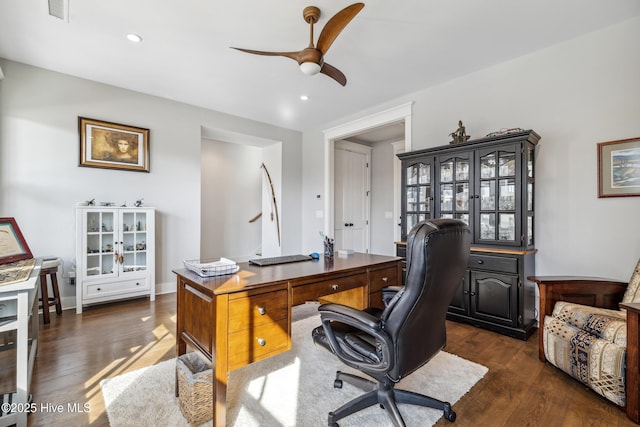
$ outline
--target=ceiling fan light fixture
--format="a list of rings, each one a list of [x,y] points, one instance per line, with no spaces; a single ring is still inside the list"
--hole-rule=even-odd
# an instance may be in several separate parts
[[[139,43],[142,41],[142,37],[140,35],[133,33],[128,33],[126,36],[126,38],[130,41],[134,43]]]
[[[321,68],[320,65],[314,62],[304,62],[300,64],[300,68],[303,73],[307,75],[315,75],[319,73]]]

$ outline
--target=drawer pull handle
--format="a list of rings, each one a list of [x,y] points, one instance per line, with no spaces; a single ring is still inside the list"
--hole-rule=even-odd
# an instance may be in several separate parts
[[[266,344],[266,340],[262,338],[258,338],[257,341],[260,346],[265,346]]]
[[[330,287],[335,291],[338,290],[339,286],[338,284],[334,284]]]
[[[97,291],[101,291],[101,288],[97,288]]]
[[[260,315],[265,315],[266,313],[266,309],[264,307],[260,306],[259,308],[258,306],[258,311]]]
[[[383,282],[387,283],[388,281],[388,277],[383,277],[382,280]]]
[[[478,260],[478,264],[482,264],[485,262],[482,260]]]

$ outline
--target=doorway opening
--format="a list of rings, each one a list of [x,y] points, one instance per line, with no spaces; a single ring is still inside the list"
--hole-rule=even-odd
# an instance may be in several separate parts
[[[200,259],[214,259],[225,257],[241,262],[260,256],[277,256],[281,254],[281,227],[280,220],[282,177],[282,142],[223,130],[202,127],[201,162],[201,206],[200,227],[201,231],[200,252]]]
[[[336,182],[336,142],[342,140],[368,145],[374,145],[373,138],[378,138],[388,132],[399,132],[398,136],[389,136],[390,149],[395,162],[391,168],[393,178],[387,181],[393,181],[393,188],[381,190],[381,195],[389,197],[393,200],[393,208],[378,212],[374,206],[373,219],[369,213],[371,229],[375,228],[379,223],[388,224],[383,226],[389,233],[389,245],[382,249],[372,246],[372,252],[393,254],[393,242],[399,235],[400,198],[399,191],[400,187],[399,162],[395,156],[399,151],[411,151],[411,111],[412,103],[408,103],[324,131],[325,147],[325,179],[324,186],[326,195],[324,209],[325,214],[324,231],[326,235],[335,236],[337,231],[335,222],[336,216],[335,186]],[[374,185],[376,174],[374,161],[372,164]],[[373,222],[381,215],[385,220]],[[377,189],[373,188],[372,197]],[[402,143],[398,142],[400,137]]]

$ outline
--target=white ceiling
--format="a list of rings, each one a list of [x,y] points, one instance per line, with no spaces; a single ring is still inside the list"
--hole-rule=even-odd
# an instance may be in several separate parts
[[[311,4],[319,7],[323,13],[316,27],[316,38],[329,18],[353,1],[229,0],[60,0],[69,4],[68,22],[49,16],[47,0],[1,0],[0,5],[0,57],[206,108],[302,131],[324,127],[344,117],[419,90],[561,42],[640,15],[640,0],[429,0],[369,1],[336,40],[324,60],[342,71],[349,81],[344,88],[325,75],[307,76],[300,72],[295,62],[287,58],[258,56],[231,50],[231,46],[270,51],[302,50],[308,43],[308,26],[301,17],[303,8]],[[124,37],[129,32],[139,33],[144,41],[134,45]],[[301,102],[300,94],[310,95],[310,101]]]

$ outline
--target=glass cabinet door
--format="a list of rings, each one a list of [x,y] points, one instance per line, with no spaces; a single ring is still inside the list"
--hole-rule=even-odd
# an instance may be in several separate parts
[[[471,187],[472,165],[470,161],[470,153],[462,153],[454,156],[440,157],[437,164],[438,187],[436,191],[436,200],[439,217],[444,218],[452,218],[459,219],[471,226],[469,219],[472,206],[471,201],[472,200]]]
[[[115,253],[117,244],[115,225],[114,211],[87,211],[85,217],[86,225],[84,228],[85,232],[84,241],[86,245],[86,259],[84,265],[85,269],[84,274],[85,277],[100,277],[117,274],[116,267]]]
[[[147,213],[138,211],[123,211],[121,221],[122,245],[119,259],[123,274],[146,270],[148,268],[147,257]]]
[[[530,246],[534,246],[534,172],[534,146],[530,144],[527,148],[527,154],[526,158],[527,164],[527,181],[526,198],[527,219],[526,244]]]
[[[409,232],[417,223],[426,219],[432,218],[432,203],[433,199],[432,192],[432,164],[427,162],[416,162],[405,167],[405,194],[403,195],[405,202],[405,211],[403,233],[403,237],[406,237]]]
[[[476,237],[477,241],[496,242],[503,244],[520,244],[519,229],[517,222],[518,202],[518,178],[517,171],[519,167],[519,157],[515,154],[520,153],[516,146],[508,146],[489,150],[483,150],[478,153],[477,161],[478,173],[478,193],[479,199],[478,203],[479,213],[476,226],[477,232]]]

